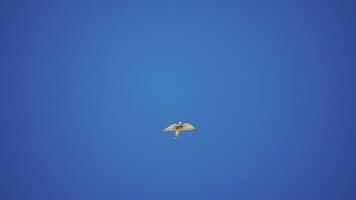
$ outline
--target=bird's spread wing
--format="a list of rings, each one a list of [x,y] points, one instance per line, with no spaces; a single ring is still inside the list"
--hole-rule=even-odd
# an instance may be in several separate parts
[[[173,124],[164,129],[161,131],[164,132],[175,131],[177,126],[177,124]]]
[[[180,130],[192,131],[196,131],[197,129],[195,127],[188,123],[184,123],[183,125],[182,123],[182,129]]]

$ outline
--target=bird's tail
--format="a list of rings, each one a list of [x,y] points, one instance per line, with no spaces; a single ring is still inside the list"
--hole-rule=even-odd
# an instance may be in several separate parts
[[[180,132],[179,130],[176,130],[175,134],[174,139],[178,139],[176,138],[179,136]]]

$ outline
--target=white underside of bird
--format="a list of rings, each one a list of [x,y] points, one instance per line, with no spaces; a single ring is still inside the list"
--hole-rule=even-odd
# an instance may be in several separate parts
[[[192,125],[188,123],[184,123],[180,122],[179,123],[175,123],[162,130],[163,133],[170,132],[170,131],[174,131],[175,133],[174,139],[178,139],[176,138],[180,135],[181,131],[197,131],[197,129]]]

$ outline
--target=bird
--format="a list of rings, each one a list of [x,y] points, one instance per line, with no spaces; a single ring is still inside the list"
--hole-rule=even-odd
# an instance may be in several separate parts
[[[177,122],[179,123],[175,123],[162,130],[163,134],[164,133],[172,131],[175,131],[175,134],[174,139],[178,139],[176,138],[180,135],[181,131],[197,131],[197,129],[192,125],[188,123],[187,123]]]

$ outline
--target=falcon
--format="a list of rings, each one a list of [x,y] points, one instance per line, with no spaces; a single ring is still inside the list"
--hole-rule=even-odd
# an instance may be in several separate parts
[[[192,125],[188,123],[184,123],[181,122],[173,124],[162,130],[163,134],[164,133],[172,131],[176,131],[175,132],[174,140],[175,138],[176,140],[179,135],[181,131],[197,131],[197,129]]]

